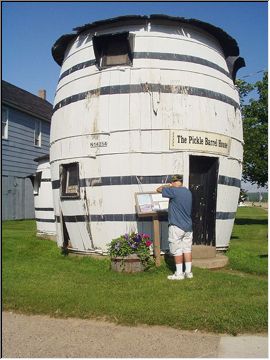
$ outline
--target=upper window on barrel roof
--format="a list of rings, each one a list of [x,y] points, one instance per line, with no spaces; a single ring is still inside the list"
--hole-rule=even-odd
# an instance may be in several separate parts
[[[133,37],[127,31],[122,33],[110,34],[95,36],[93,38],[93,43],[97,66],[101,69],[110,67],[114,66],[125,65],[132,65],[133,58],[132,53],[132,41]]]

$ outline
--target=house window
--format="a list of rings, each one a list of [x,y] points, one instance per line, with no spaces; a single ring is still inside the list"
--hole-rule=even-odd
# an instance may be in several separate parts
[[[39,191],[41,183],[42,172],[36,172],[34,179],[34,195],[38,195],[39,193]]]
[[[2,107],[2,139],[8,139],[8,108],[4,107]]]
[[[79,198],[80,196],[79,172],[79,163],[69,163],[71,164],[66,164],[60,165],[60,172],[61,192],[61,198]]]
[[[34,145],[40,147],[41,147],[41,122],[40,120],[36,120],[35,122],[34,139]]]
[[[96,36],[93,37],[93,43],[96,60],[96,62],[99,68],[104,68],[121,65],[132,65],[132,47],[133,37],[127,32],[122,33],[111,34]]]

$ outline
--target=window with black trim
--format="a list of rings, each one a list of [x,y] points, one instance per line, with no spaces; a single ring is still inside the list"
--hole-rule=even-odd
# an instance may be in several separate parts
[[[35,120],[34,138],[34,145],[40,147],[41,147],[41,121],[39,120]]]
[[[60,165],[60,176],[61,186],[60,184],[61,190],[61,198],[79,198],[80,196],[79,172],[79,163],[70,163],[68,164],[64,164]]]
[[[105,68],[114,66],[125,65],[132,65],[133,58],[132,55],[133,40],[133,36],[126,32],[121,33],[110,34],[95,36],[93,38],[94,54],[95,52],[96,62],[99,68]]]
[[[2,139],[8,139],[8,108],[3,106],[2,109]]]
[[[34,179],[34,195],[38,195],[39,193],[39,191],[41,183],[42,172],[36,172]]]

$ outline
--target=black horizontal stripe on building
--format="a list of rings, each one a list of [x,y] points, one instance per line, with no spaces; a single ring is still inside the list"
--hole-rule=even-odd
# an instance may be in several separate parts
[[[223,68],[216,64],[208,60],[198,57],[187,55],[171,53],[147,52],[136,52],[132,55],[134,59],[152,59],[156,60],[175,61],[192,63],[201,65],[209,67],[219,71],[227,76],[231,78],[229,72]],[[79,70],[81,70],[96,64],[96,59],[92,59],[87,61],[77,64],[68,69],[61,74],[59,78],[59,82],[65,77]]]
[[[211,90],[200,88],[181,85],[168,85],[141,83],[143,84],[134,84],[118,85],[106,86],[90,90],[70,96],[62,100],[55,105],[53,112],[55,112],[63,107],[79,101],[84,100],[88,97],[92,95],[99,96],[106,95],[127,94],[149,92],[149,91],[154,92],[166,93],[175,94],[182,94],[207,98],[215,100],[220,101],[233,106],[239,109],[240,107],[239,103],[230,97],[221,93],[216,92]]]
[[[151,184],[170,183],[172,175],[159,175],[155,176],[122,176],[106,177],[102,177],[88,178],[80,179],[80,186],[83,187],[107,186],[118,185],[130,185]],[[53,180],[52,183],[52,189],[60,189],[60,180]]]
[[[35,207],[35,211],[54,211],[54,208],[45,208]]]
[[[42,177],[41,182],[51,182],[51,179],[47,178],[43,178]]]
[[[218,180],[218,184],[226,185],[228,186],[232,186],[240,188],[241,186],[241,180],[233,177],[231,177],[220,175]]]
[[[156,175],[152,176],[122,176],[106,177],[102,177],[88,178],[80,179],[80,186],[83,187],[108,186],[119,185],[133,185],[156,184],[162,184],[171,182],[172,176],[174,175]],[[240,180],[238,179],[226,176],[219,176],[218,180],[218,184],[224,184],[224,185],[240,187]],[[52,189],[60,189],[60,180],[53,180],[52,183]]]
[[[230,77],[229,72],[225,70],[225,69],[214,63],[208,60],[202,58],[189,55],[178,54],[170,53],[148,52],[135,52],[134,54],[134,58],[139,59],[154,59],[161,60],[176,61],[193,63],[203,65],[212,68],[221,72],[229,77]]]
[[[219,220],[227,220],[234,219],[236,215],[236,212],[216,212],[216,219]]]
[[[96,60],[94,59],[93,59],[75,65],[65,71],[61,74],[59,78],[59,82],[65,77],[79,70],[92,66],[96,64]]]
[[[139,218],[137,214],[106,214],[102,215],[86,215],[88,216],[80,215],[75,215],[63,216],[65,222],[69,222],[73,223],[78,222],[83,222],[87,221],[92,222],[114,222],[118,221],[122,222],[127,221],[152,221],[152,217],[151,216],[147,217],[140,217]],[[216,219],[219,220],[225,220],[234,219],[236,213],[234,212],[217,212],[216,215]],[[163,221],[167,221],[167,213],[162,213],[164,214],[160,214],[160,220]],[[60,223],[60,216],[55,216],[56,221]]]
[[[91,215],[87,216],[81,215],[67,216],[63,215],[65,223],[66,222],[73,222],[71,223],[78,222],[83,222],[87,221],[94,222],[118,221],[122,221],[120,222],[127,221],[152,221],[152,217],[139,218],[136,214],[105,214],[103,215]],[[55,216],[57,222],[60,222],[60,216]]]
[[[40,222],[55,223],[56,221],[56,219],[51,219],[39,218],[34,219],[37,221],[35,222]]]
[[[60,180],[53,180],[52,183],[52,188],[53,190],[61,188],[60,187]]]
[[[171,182],[172,176],[174,175],[158,175],[156,176],[119,176],[109,177],[91,178],[81,179],[80,182],[80,186],[84,187],[91,186],[101,186],[124,185],[133,185],[154,184],[167,183]]]

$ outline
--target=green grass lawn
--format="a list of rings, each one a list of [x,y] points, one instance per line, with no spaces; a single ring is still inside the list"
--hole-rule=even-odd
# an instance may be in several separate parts
[[[260,275],[268,275],[268,247],[267,224],[267,213],[264,209],[248,207],[246,208],[239,208],[235,222],[231,239],[230,248],[227,254],[230,260],[230,264],[233,269],[249,273]]]
[[[2,258],[3,269],[2,297],[4,310],[11,310],[25,313],[42,314],[59,317],[100,318],[124,324],[134,324],[165,325],[180,329],[197,330],[234,334],[248,332],[252,333],[267,332],[267,287],[267,211],[255,208],[239,208],[228,255],[230,262],[226,269],[211,271],[193,267],[194,279],[172,282],[166,280],[170,271],[163,261],[162,266],[143,273],[129,274],[111,272],[108,258],[97,259],[88,257],[63,256],[54,242],[35,238],[35,221],[7,221],[3,223]]]

